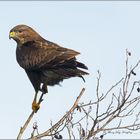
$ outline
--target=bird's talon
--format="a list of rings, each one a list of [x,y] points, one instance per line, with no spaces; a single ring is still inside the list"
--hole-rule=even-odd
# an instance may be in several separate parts
[[[39,110],[40,106],[39,104],[34,101],[33,101],[32,105],[32,109],[35,113]]]

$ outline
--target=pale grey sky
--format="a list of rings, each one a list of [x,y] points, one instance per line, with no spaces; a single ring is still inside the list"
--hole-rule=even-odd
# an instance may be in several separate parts
[[[80,78],[74,78],[66,80],[62,83],[62,87],[57,86],[53,87],[49,87],[49,93],[41,106],[41,110],[35,116],[32,122],[37,121],[39,126],[40,131],[45,130],[48,126],[51,119],[54,122],[60,118],[69,108],[79,93],[82,87],[86,87],[86,92],[84,99],[89,101],[92,97],[94,98],[97,73],[98,68],[102,73],[102,88],[106,91],[109,87],[123,76],[125,57],[125,49],[128,48],[132,53],[132,63],[136,62],[140,57],[140,2],[120,1],[116,2],[112,1],[102,1],[98,2],[94,1],[76,1],[78,2],[70,1],[57,1],[36,2],[32,1],[26,2],[9,1],[5,2],[0,2],[0,53],[1,75],[0,86],[1,84],[0,103],[0,138],[16,138],[19,129],[31,111],[31,105],[34,94],[34,90],[25,73],[22,68],[19,67],[16,61],[15,56],[16,43],[8,38],[10,29],[18,24],[25,24],[31,26],[45,38],[58,44],[64,47],[71,48],[82,53],[78,56],[78,60],[85,63],[89,68],[90,76],[85,76],[86,82],[85,84]],[[129,138],[140,138],[140,134],[134,134],[129,136]],[[29,136],[33,125],[30,126],[25,136]],[[115,135],[115,138],[126,138],[126,135]],[[112,136],[110,135],[105,138],[112,138]]]

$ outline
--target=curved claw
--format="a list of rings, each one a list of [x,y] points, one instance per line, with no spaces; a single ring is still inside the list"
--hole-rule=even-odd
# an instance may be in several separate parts
[[[32,104],[32,109],[35,113],[39,110],[40,106],[38,103],[36,103],[35,99]]]

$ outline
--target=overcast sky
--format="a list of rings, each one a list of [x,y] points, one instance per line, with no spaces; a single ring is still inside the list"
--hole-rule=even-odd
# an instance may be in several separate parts
[[[34,1],[26,2],[10,2],[0,2],[0,62],[1,66],[0,81],[1,88],[0,93],[0,138],[16,138],[19,129],[22,125],[31,111],[31,105],[34,94],[34,90],[23,69],[18,66],[15,55],[16,43],[8,38],[10,29],[19,24],[25,24],[31,26],[45,38],[58,44],[64,47],[73,49],[82,53],[78,56],[78,60],[86,64],[89,68],[90,76],[85,76],[86,82],[85,84],[80,78],[72,78],[61,83],[62,86],[49,87],[49,93],[45,98],[40,110],[34,117],[31,123],[37,121],[41,132],[42,131],[49,127],[50,120],[56,121],[69,109],[82,88],[82,87],[86,87],[86,92],[84,100],[89,100],[94,97],[96,84],[97,70],[99,69],[102,74],[102,90],[107,90],[110,86],[121,78],[124,74],[125,52],[126,48],[132,52],[132,63],[135,63],[139,59],[140,53],[140,2],[133,2],[127,1],[123,2],[105,1],[95,2],[87,1],[89,2],[82,1],[76,2],[72,1],[66,2],[62,1],[32,2]],[[128,138],[140,138],[140,134],[131,134]],[[29,136],[33,125],[30,125],[25,136]],[[126,138],[126,135],[115,135],[115,138]],[[112,136],[110,135],[105,138],[112,138]]]

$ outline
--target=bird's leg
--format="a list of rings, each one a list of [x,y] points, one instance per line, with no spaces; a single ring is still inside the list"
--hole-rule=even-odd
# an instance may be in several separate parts
[[[40,104],[43,100],[44,93],[45,94],[47,93],[42,92],[42,93],[39,99],[38,104]]]
[[[48,93],[47,85],[45,84],[43,84],[42,88],[41,92],[42,90],[42,93],[39,99],[38,103],[40,104],[43,100],[43,98],[44,94]]]
[[[38,92],[35,93],[35,95],[32,105],[32,109],[35,113],[39,110],[41,102],[43,101],[43,98],[44,94],[48,93],[47,85],[45,83],[42,87],[41,92],[42,90],[42,93],[37,103],[37,96]]]
[[[36,92],[34,98],[32,105],[32,110],[36,113],[40,107],[39,103],[37,103],[37,98],[38,92]]]

